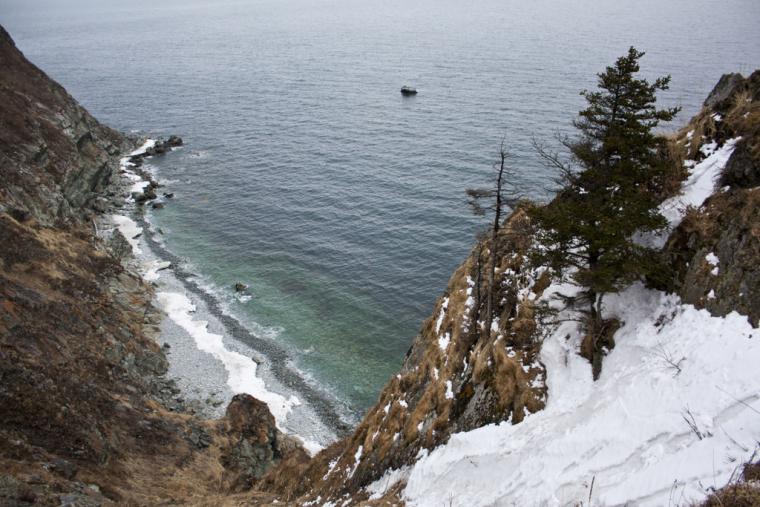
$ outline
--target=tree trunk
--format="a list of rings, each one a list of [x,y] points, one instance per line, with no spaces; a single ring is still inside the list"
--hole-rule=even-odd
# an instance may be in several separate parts
[[[486,336],[490,336],[490,332],[493,319],[494,301],[494,284],[497,255],[497,240],[500,227],[502,200],[502,182],[505,166],[506,152],[502,143],[500,151],[500,164],[497,178],[495,212],[491,238],[490,261],[488,276],[487,297],[487,302],[485,328]]]

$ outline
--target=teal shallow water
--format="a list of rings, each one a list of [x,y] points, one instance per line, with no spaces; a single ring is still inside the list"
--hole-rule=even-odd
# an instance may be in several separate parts
[[[397,370],[404,353],[453,271],[467,253],[479,222],[468,214],[463,197],[463,188],[484,182],[498,142],[505,133],[519,174],[519,185],[527,196],[545,198],[548,175],[530,148],[531,139],[565,131],[582,103],[578,90],[594,86],[594,75],[633,44],[649,52],[643,61],[647,75],[673,74],[672,90],[662,99],[684,107],[680,122],[687,120],[722,73],[760,68],[760,4],[751,0],[606,1],[549,2],[423,0],[419,2],[336,0],[169,2],[52,2],[0,0],[0,19],[29,58],[55,78],[100,119],[119,129],[182,135],[188,146],[154,165],[176,199],[151,217],[165,232],[166,246],[189,263],[203,281],[250,330],[280,344],[307,378],[325,388],[357,415],[374,401],[382,384]],[[239,280],[249,284],[253,299],[244,303],[232,297],[230,286]],[[405,100],[397,92],[403,83],[418,87],[419,96]]]

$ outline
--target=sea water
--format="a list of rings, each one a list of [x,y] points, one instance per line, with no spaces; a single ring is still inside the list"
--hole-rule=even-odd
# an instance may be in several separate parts
[[[662,94],[662,103],[684,107],[674,129],[693,115],[722,73],[760,68],[760,3],[755,0],[582,0],[570,1],[462,0],[374,1],[364,0],[70,1],[0,0],[0,20],[29,58],[65,87],[99,119],[118,129],[152,135],[180,134],[185,147],[148,163],[174,198],[146,217],[161,234],[161,246],[191,274],[193,283],[246,330],[226,339],[262,340],[278,350],[269,357],[280,368],[296,375],[354,420],[374,402],[381,387],[399,368],[404,355],[457,265],[465,258],[484,219],[470,215],[463,196],[466,187],[487,185],[499,143],[503,139],[510,151],[511,181],[523,196],[540,200],[551,196],[551,175],[530,145],[534,138],[552,143],[556,135],[572,133],[571,122],[584,102],[578,91],[596,86],[595,75],[634,45],[648,54],[642,59],[644,76],[673,75],[671,90]],[[247,297],[236,296],[232,288],[237,281],[249,285]],[[420,94],[406,98],[398,92],[402,85],[415,86]]]

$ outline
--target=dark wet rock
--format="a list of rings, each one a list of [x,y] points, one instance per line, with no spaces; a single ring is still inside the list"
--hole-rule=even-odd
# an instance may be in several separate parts
[[[143,204],[148,201],[156,199],[157,195],[154,188],[148,185],[143,192],[133,192],[132,197],[137,204]]]
[[[213,443],[213,439],[209,433],[201,427],[197,426],[191,426],[188,431],[185,435],[185,437],[189,443],[198,449],[204,449],[209,447]]]
[[[715,315],[723,316],[735,310],[748,317],[754,327],[760,325],[760,266],[760,235],[752,233],[760,222],[760,188],[750,189],[738,188],[728,192],[720,192],[710,197],[701,210],[695,210],[688,214],[679,226],[671,235],[665,249],[666,256],[675,273],[675,289],[685,302],[706,309]],[[707,260],[708,254],[713,254],[718,260],[716,267]]]
[[[99,507],[103,505],[103,502],[87,494],[81,493],[71,493],[67,494],[59,495],[60,507]]]
[[[106,244],[107,248],[116,259],[123,259],[131,255],[132,251],[131,245],[129,243],[122,233],[116,228],[112,233]]]
[[[229,440],[229,444],[224,448],[222,461],[231,482],[233,490],[248,490],[254,481],[260,478],[275,464],[286,458],[308,460],[308,455],[296,440],[283,434],[277,429],[274,418],[265,403],[247,394],[236,394],[228,406],[225,416],[221,421],[221,430]]]
[[[59,458],[54,460],[50,465],[50,469],[56,473],[69,480],[73,479],[76,475],[78,471],[78,467],[68,461]]]
[[[151,207],[154,209],[161,209],[165,207],[165,204],[162,202],[154,202]]]
[[[28,211],[22,208],[9,208],[8,212],[16,221],[21,222],[26,222],[32,218],[32,214]]]
[[[244,292],[248,289],[247,285],[241,282],[238,282],[234,284],[234,290],[239,293]]]
[[[98,197],[93,200],[91,205],[92,209],[100,213],[103,213],[107,211],[109,205],[109,201],[103,197]]]
[[[760,185],[760,162],[749,147],[747,139],[741,139],[737,144],[732,154],[727,163],[720,180],[720,186],[736,186],[744,188],[751,188]]]
[[[146,148],[144,152],[140,154],[131,156],[130,160],[137,165],[142,165],[142,159],[158,155],[161,155],[171,151],[173,147],[181,146],[183,143],[182,139],[178,136],[172,135],[165,141],[161,139],[157,140],[153,146]],[[139,159],[139,163],[135,162]]]
[[[147,372],[148,374],[159,375],[164,375],[168,370],[168,361],[163,353],[147,350],[136,356],[135,363],[135,367],[138,375]]]
[[[705,107],[718,111],[725,111],[730,104],[730,100],[739,87],[744,86],[744,77],[738,73],[731,73],[723,75],[708,96],[704,102]]]
[[[167,193],[164,193],[163,196],[168,199],[170,199],[174,198],[175,194],[171,192]]]
[[[167,145],[173,147],[179,146],[183,145],[183,141],[181,137],[172,134],[166,142]]]

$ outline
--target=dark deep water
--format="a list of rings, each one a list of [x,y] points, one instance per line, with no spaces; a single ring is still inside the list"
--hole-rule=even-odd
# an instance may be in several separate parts
[[[649,52],[643,61],[645,75],[673,74],[672,89],[662,99],[684,107],[678,125],[694,113],[722,72],[749,72],[760,66],[760,3],[755,0],[672,0],[484,1],[422,0],[416,2],[351,0],[56,2],[0,0],[0,20],[29,58],[57,80],[102,121],[120,129],[160,135],[180,134],[187,146],[168,159],[154,161],[159,175],[177,198],[150,219],[164,230],[167,248],[186,260],[210,291],[254,333],[281,344],[308,380],[322,386],[357,413],[371,405],[384,382],[396,371],[407,348],[451,274],[469,250],[479,220],[469,216],[462,190],[484,182],[500,138],[506,135],[525,195],[545,198],[548,175],[529,146],[531,139],[565,131],[582,104],[578,91],[595,86],[595,75],[632,45]],[[236,280],[249,284],[254,298],[244,303],[232,298],[230,287]],[[398,90],[403,83],[418,87],[418,97],[402,99]]]

